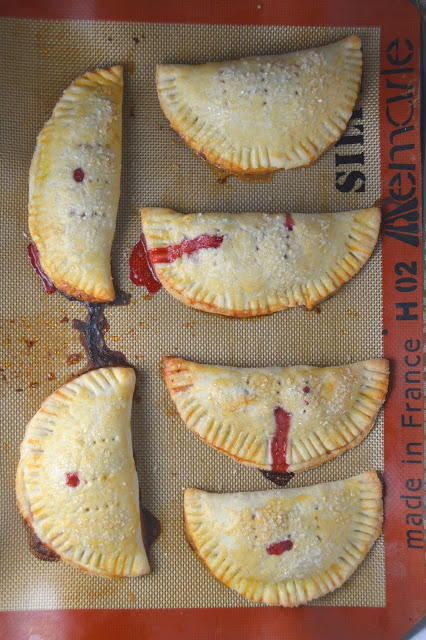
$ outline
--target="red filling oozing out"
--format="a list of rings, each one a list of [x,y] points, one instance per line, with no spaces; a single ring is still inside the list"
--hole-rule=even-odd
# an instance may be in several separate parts
[[[77,472],[67,472],[66,475],[66,484],[71,487],[76,487],[80,484],[80,480]]]
[[[78,167],[80,168],[75,169],[73,173],[73,177],[76,182],[81,182],[84,180],[85,174],[82,168]]]
[[[272,471],[277,472],[286,472],[288,468],[288,465],[286,461],[287,439],[291,424],[292,414],[286,411],[281,407],[275,407],[274,411],[275,425],[275,432],[271,444],[272,466]]]
[[[33,269],[40,279],[46,292],[49,294],[53,294],[56,290],[56,288],[42,269],[40,259],[40,255],[36,244],[32,242],[28,245],[27,250],[28,256]]]
[[[275,543],[273,543],[266,548],[267,553],[271,555],[280,555],[286,551],[290,551],[293,547],[293,542],[290,540],[285,540]]]
[[[203,234],[193,239],[185,239],[178,245],[149,249],[149,255],[150,259],[153,264],[160,263],[171,263],[185,254],[190,255],[202,249],[213,248],[218,248],[223,242],[223,236],[211,236],[207,234]]]
[[[140,241],[135,246],[132,251],[129,262],[130,266],[130,278],[133,284],[145,287],[149,293],[156,293],[162,286],[155,274],[155,272],[150,262],[144,234],[141,234]]]
[[[294,226],[295,226],[295,223],[290,213],[286,213],[285,216],[285,221],[284,225],[285,227],[288,231],[292,231]]]

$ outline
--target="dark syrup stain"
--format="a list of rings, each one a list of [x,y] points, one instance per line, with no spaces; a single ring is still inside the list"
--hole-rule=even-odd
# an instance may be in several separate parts
[[[276,472],[260,469],[258,470],[263,474],[265,478],[269,480],[278,486],[285,487],[295,475],[293,472],[286,472],[284,473],[280,472]]]
[[[60,556],[43,544],[36,534],[31,526],[26,522],[26,526],[30,549],[31,553],[36,557],[41,560],[51,562],[56,562],[60,560]]]
[[[88,361],[88,370],[104,367],[115,366],[124,366],[131,367],[123,353],[109,349],[105,342],[104,334],[108,331],[109,326],[104,314],[105,308],[109,306],[118,306],[127,305],[130,300],[130,295],[122,291],[116,290],[116,297],[114,301],[110,303],[99,304],[95,303],[81,303],[87,308],[87,315],[86,322],[75,318],[73,321],[73,326],[80,334],[80,341],[86,353]]]
[[[161,528],[160,521],[148,510],[141,506],[140,511],[142,531],[142,535],[145,548],[148,554],[150,547],[155,541],[159,536],[161,532]]]

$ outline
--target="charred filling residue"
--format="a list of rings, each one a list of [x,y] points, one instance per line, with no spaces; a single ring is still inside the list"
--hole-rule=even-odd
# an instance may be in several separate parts
[[[88,360],[88,365],[87,370],[104,367],[115,366],[130,366],[122,352],[110,350],[105,341],[105,333],[109,330],[109,325],[105,317],[104,312],[106,304],[101,304],[83,303],[87,310],[87,315],[86,322],[75,318],[73,321],[73,328],[80,332],[80,341],[86,353]]]
[[[295,474],[292,472],[277,472],[260,469],[258,470],[265,476],[265,478],[269,480],[278,486],[282,487],[287,485],[294,476]]]
[[[150,547],[155,541],[159,536],[161,532],[161,528],[160,521],[148,510],[141,505],[140,508],[141,525],[142,529],[142,535],[144,544],[147,554],[148,554]]]
[[[32,526],[26,523],[28,537],[30,548],[31,553],[36,557],[41,560],[51,562],[56,562],[60,560],[60,556],[58,555],[44,544],[41,541],[33,530]]]

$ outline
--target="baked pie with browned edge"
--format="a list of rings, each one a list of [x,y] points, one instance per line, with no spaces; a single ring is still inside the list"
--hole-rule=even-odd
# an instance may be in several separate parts
[[[194,65],[180,64],[161,64],[157,66],[157,91],[161,107],[171,126],[186,143],[210,162],[234,174],[247,175],[267,174],[275,170],[309,166],[341,137],[352,114],[359,90],[362,71],[361,39],[356,35],[351,35],[343,40],[329,45],[304,51],[221,62]]]
[[[365,557],[380,534],[383,516],[382,487],[376,472],[370,471],[348,479],[308,487],[228,494],[216,494],[194,489],[186,489],[184,499],[185,527],[188,542],[217,580],[236,591],[249,600],[287,607],[297,606],[324,595],[341,586],[352,574]]]
[[[87,372],[61,387],[46,399],[40,409],[28,424],[22,446],[16,481],[17,501],[23,517],[42,543],[62,559],[89,573],[104,577],[139,576],[150,572],[141,530],[138,481],[133,457],[130,424],[132,400],[135,384],[135,372],[129,367],[107,367]]]
[[[312,214],[223,213],[181,214],[169,209],[142,208],[142,227],[146,242],[148,257],[158,279],[170,294],[188,306],[208,312],[238,317],[258,316],[301,305],[311,309],[332,295],[361,269],[370,256],[377,241],[380,225],[380,209],[372,208],[342,213]]]
[[[111,274],[110,254],[115,228],[120,191],[122,123],[123,70],[120,65],[107,69],[99,69],[85,74],[73,82],[64,92],[38,137],[29,175],[29,229],[38,251],[42,269],[56,288],[71,297],[90,302],[109,302],[116,298]]]
[[[167,387],[181,417],[192,432],[208,444],[243,464],[274,472],[300,472],[317,466],[340,455],[358,445],[367,435],[373,426],[387,391],[389,375],[389,365],[386,359],[370,360],[349,365],[321,368],[307,366],[259,368],[239,368],[198,364],[174,357],[168,357],[163,360],[164,377]]]

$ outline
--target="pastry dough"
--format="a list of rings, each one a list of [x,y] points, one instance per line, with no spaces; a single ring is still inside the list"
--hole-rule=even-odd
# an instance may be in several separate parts
[[[38,137],[29,175],[29,228],[40,255],[41,266],[56,288],[72,297],[91,302],[107,302],[115,299],[110,266],[110,252],[114,234],[120,189],[122,122],[123,71],[121,65],[107,69],[100,69],[85,74],[79,78],[65,91]]]
[[[157,65],[157,88],[160,104],[172,127],[186,143],[212,163],[234,174],[264,174],[272,171],[306,166],[311,164],[340,138],[352,114],[360,85],[362,68],[361,39],[354,35],[327,46],[300,52],[197,65]]]
[[[138,482],[133,458],[130,425],[132,397],[135,385],[134,369],[123,367],[110,367],[89,371],[63,386],[47,398],[37,413],[28,424],[22,445],[16,484],[18,505],[25,520],[34,530],[40,540],[64,560],[90,573],[105,577],[136,576],[149,573],[149,566],[141,534]]]
[[[142,226],[149,252],[149,258],[162,285],[175,297],[186,305],[209,312],[238,317],[257,316],[300,305],[311,309],[334,293],[360,270],[370,256],[376,243],[380,226],[380,209],[374,208],[342,213],[316,214],[275,214],[253,213],[231,214],[214,213],[204,214],[181,214],[168,209],[142,208]]]
[[[376,472],[370,471],[349,479],[302,488],[272,490],[246,493],[215,494],[193,489],[186,489],[184,503],[186,534],[190,545],[218,580],[252,601],[289,607],[298,606],[338,588],[349,578],[364,558],[379,535],[382,524],[382,488]]]
[[[168,356],[163,362],[166,385],[181,417],[191,431],[208,444],[244,464],[276,472],[299,472],[312,468],[338,456],[359,444],[372,428],[387,391],[389,372],[388,361],[383,359],[365,361],[345,366],[321,368],[303,366],[283,368],[246,369],[198,364]]]

